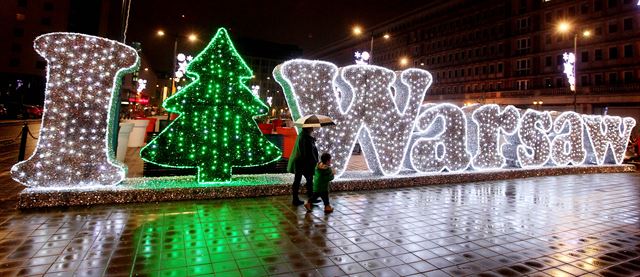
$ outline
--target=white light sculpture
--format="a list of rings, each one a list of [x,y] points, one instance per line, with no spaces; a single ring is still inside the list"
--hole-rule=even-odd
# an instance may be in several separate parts
[[[635,119],[628,117],[623,118],[616,116],[582,115],[587,135],[585,142],[587,149],[587,162],[601,165],[605,163],[609,163],[622,164],[631,132],[636,123]],[[608,151],[609,148],[613,151]]]
[[[541,112],[529,109],[522,116],[518,130],[518,136],[521,143],[517,148],[517,155],[519,164],[522,168],[539,167],[544,165],[549,161],[551,154],[550,146],[551,142],[547,134],[551,131],[552,125],[552,120],[549,112]]]
[[[586,152],[583,141],[584,133],[583,121],[580,114],[573,112],[563,112],[554,120],[553,127],[553,132],[556,134],[551,143],[551,158],[554,164],[564,166],[569,164],[576,165],[583,164],[586,158]]]
[[[355,51],[354,57],[356,58],[355,63],[359,65],[364,65],[369,64],[370,56],[370,54],[366,51],[361,52],[357,51],[356,53]]]
[[[118,91],[122,74],[135,71],[139,64],[139,59],[135,49],[115,41],[87,35],[70,33],[51,33],[37,37],[34,42],[34,49],[48,61],[44,110],[38,143],[33,154],[28,160],[15,164],[11,170],[12,177],[17,181],[29,187],[69,187],[99,185],[115,185],[124,179],[126,171],[124,165],[118,163],[113,157],[112,145],[110,145],[110,127],[117,117],[112,109],[119,104],[114,92]]]
[[[399,73],[380,67],[368,65],[353,65],[339,69],[333,64],[321,61],[301,60],[291,60],[274,68],[274,77],[282,86],[294,120],[308,114],[318,114],[327,115],[334,119],[336,126],[319,129],[316,134],[318,151],[332,153],[332,162],[336,169],[338,177],[344,172],[353,148],[357,140],[361,144],[369,169],[378,174],[391,175],[397,174],[401,169],[404,156],[420,105],[432,80],[430,72],[418,69],[408,69]],[[396,91],[393,95],[392,88]]]
[[[143,79],[138,79],[137,82],[137,86],[138,84],[136,91],[139,93],[146,89],[147,80]]]
[[[427,109],[418,116],[412,140],[416,141],[410,147],[410,158],[412,168],[420,172],[437,172],[445,170],[452,172],[465,170],[468,166],[470,162],[471,155],[467,150],[467,124],[464,112],[457,106],[450,104],[440,104]]]
[[[501,111],[500,106],[493,104],[489,104],[477,108],[472,114],[472,119],[476,126],[477,133],[475,137],[470,136],[469,144],[474,144],[470,149],[475,149],[475,154],[472,160],[472,166],[476,169],[494,169],[504,167],[506,159],[502,149],[504,136],[509,135],[514,135],[518,129],[520,116],[518,110],[513,106],[507,106]]]
[[[258,85],[253,85],[251,86],[251,90],[252,94],[257,98],[260,98],[259,95],[260,86]]]
[[[564,71],[563,72],[567,77],[568,82],[570,86],[571,91],[575,91],[575,85],[576,81],[575,74],[575,66],[576,58],[574,53],[564,53],[563,56],[564,64],[563,62],[564,67]]]
[[[179,53],[176,58],[178,62],[178,68],[176,72],[175,73],[175,82],[179,82],[181,78],[185,76],[186,68],[188,64],[193,58],[191,55],[187,56],[181,53]]]

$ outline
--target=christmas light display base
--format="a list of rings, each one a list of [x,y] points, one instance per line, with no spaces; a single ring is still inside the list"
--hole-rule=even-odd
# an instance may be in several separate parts
[[[28,188],[22,191],[19,196],[19,208],[55,207],[60,206],[83,206],[101,204],[117,204],[130,203],[231,198],[240,198],[282,195],[289,195],[293,178],[293,174],[264,174],[260,175],[242,175],[234,176],[231,182],[223,184],[199,184],[194,176],[139,178],[130,178],[115,186],[104,186],[84,188]],[[531,169],[522,169],[518,168],[480,171],[422,173],[404,172],[394,176],[375,176],[368,172],[348,171],[340,179],[333,182],[331,186],[332,191],[357,191],[379,189],[390,189],[406,187],[516,179],[532,177],[581,174],[636,172],[635,165],[598,165],[546,167]]]

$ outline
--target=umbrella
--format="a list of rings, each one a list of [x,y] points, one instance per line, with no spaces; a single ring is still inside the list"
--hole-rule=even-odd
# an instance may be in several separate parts
[[[320,115],[313,114],[302,117],[295,121],[295,124],[300,127],[305,128],[317,128],[327,126],[336,125],[330,117],[321,115]]]

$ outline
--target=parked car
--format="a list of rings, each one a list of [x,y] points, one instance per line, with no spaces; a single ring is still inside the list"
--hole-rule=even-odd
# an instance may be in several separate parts
[[[5,106],[4,104],[0,104],[0,118],[7,118],[8,116],[8,110]]]
[[[24,105],[24,113],[26,118],[40,118],[42,117],[43,109],[41,106],[33,105]]]

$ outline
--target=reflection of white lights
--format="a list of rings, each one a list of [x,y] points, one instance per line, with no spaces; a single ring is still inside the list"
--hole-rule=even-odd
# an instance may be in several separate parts
[[[367,64],[369,63],[370,55],[371,54],[366,51],[361,52],[357,51],[354,55],[356,59],[356,61],[355,59],[356,64],[361,65]]]
[[[575,91],[575,85],[576,81],[575,76],[575,66],[576,58],[574,54],[575,53],[565,53],[563,54],[564,66],[564,71],[563,71],[567,77],[570,87],[571,91]]]

